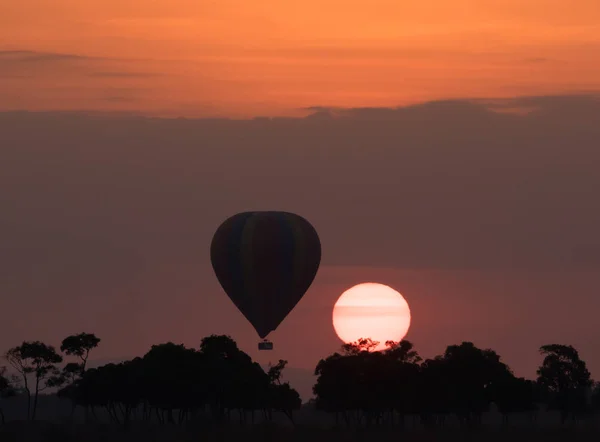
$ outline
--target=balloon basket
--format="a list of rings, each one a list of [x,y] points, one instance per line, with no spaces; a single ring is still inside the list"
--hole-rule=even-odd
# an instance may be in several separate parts
[[[263,341],[258,343],[258,349],[261,350],[273,350],[273,343],[267,340],[263,340]]]

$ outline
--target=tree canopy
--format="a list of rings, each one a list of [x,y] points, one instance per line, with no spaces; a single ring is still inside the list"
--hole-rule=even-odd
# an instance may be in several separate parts
[[[257,412],[263,420],[272,421],[274,412],[279,412],[293,422],[295,413],[302,405],[298,392],[282,379],[288,361],[280,360],[264,369],[239,347],[229,336],[213,335],[203,338],[195,349],[170,342],[154,345],[143,355],[126,361],[88,368],[88,358],[102,340],[90,333],[80,333],[66,337],[59,348],[65,359],[53,346],[37,341],[27,341],[6,351],[5,357],[19,377],[8,377],[5,369],[0,369],[0,396],[27,395],[27,419],[35,419],[39,393],[51,389],[58,397],[70,400],[74,411],[78,407],[85,409],[85,419],[98,419],[98,413],[127,428],[134,420],[150,420],[173,425],[203,418],[215,423],[230,421],[233,413],[241,424],[253,422]],[[422,426],[431,428],[444,426],[447,417],[452,416],[462,426],[469,428],[481,425],[481,416],[494,404],[507,424],[511,413],[525,413],[534,423],[540,403],[559,411],[562,422],[578,419],[600,404],[600,395],[585,364],[574,347],[567,345],[544,345],[539,349],[542,359],[535,381],[518,377],[494,350],[478,347],[472,342],[449,345],[442,355],[423,359],[410,341],[387,342],[384,351],[374,351],[378,344],[370,339],[361,339],[356,342],[342,345],[338,351],[320,360],[315,367],[314,399],[312,403],[317,409],[334,415],[338,423],[349,426],[403,426],[407,416],[417,417]]]

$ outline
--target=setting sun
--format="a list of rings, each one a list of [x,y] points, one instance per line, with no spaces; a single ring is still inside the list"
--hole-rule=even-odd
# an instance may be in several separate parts
[[[333,326],[339,338],[346,343],[354,342],[362,338],[369,338],[380,343],[375,350],[384,350],[386,341],[401,341],[407,333],[411,322],[411,313],[407,302],[401,294],[387,285],[375,283],[362,283],[347,290],[338,299],[333,310]]]

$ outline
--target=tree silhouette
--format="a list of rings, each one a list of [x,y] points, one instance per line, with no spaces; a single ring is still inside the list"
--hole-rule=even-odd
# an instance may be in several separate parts
[[[24,341],[21,345],[10,349],[6,352],[5,356],[8,361],[17,371],[21,376],[23,380],[23,384],[28,396],[27,411],[27,419],[35,420],[37,408],[39,393],[47,388],[51,387],[60,373],[55,364],[61,363],[63,359],[56,351],[54,347],[45,344],[39,341]],[[34,374],[33,407],[31,405],[31,389],[29,385],[28,378],[30,374]]]
[[[570,415],[574,419],[579,415],[586,412],[589,405],[588,401],[593,383],[585,362],[581,360],[577,351],[573,346],[567,345],[552,344],[540,347],[540,352],[544,357],[542,364],[537,371],[538,377],[537,382],[545,391],[549,404],[560,411],[563,424]]]
[[[78,334],[69,336],[64,339],[61,344],[60,350],[68,356],[76,356],[80,362],[69,362],[64,366],[60,375],[53,378],[50,384],[55,387],[63,387],[58,393],[60,397],[69,398],[72,404],[71,411],[72,416],[78,403],[73,396],[75,391],[74,385],[77,380],[85,372],[90,351],[98,346],[101,340],[93,334],[83,332]],[[88,419],[88,412],[89,408],[85,407],[86,422]]]
[[[75,356],[79,358],[81,362],[79,364],[80,370],[82,373],[85,371],[90,351],[98,346],[101,340],[93,334],[85,333],[78,333],[80,334],[67,336],[61,343],[60,350],[67,355],[71,356]],[[68,370],[69,374],[73,374],[75,366],[71,366],[70,370]]]
[[[277,364],[273,365],[269,365],[269,369],[267,374],[271,383],[280,385],[281,381],[282,373],[288,363],[288,361],[280,359]]]
[[[287,362],[281,360],[266,372],[244,352],[240,350],[231,337],[211,335],[203,339],[199,349],[188,348],[170,342],[153,346],[143,357],[117,364],[110,364],[87,370],[71,384],[60,390],[59,395],[67,395],[95,416],[98,409],[103,409],[113,422],[128,427],[136,412],[141,411],[142,420],[154,419],[161,423],[174,425],[183,423],[208,408],[214,421],[219,422],[230,418],[231,411],[238,410],[241,424],[246,421],[246,415],[249,411],[254,418],[254,411],[262,411],[265,418],[271,420],[273,411],[282,411],[293,423],[293,411],[301,406],[300,395],[287,383],[282,383],[281,378]]]
[[[181,410],[179,421],[183,420],[188,412],[200,406],[205,388],[203,378],[202,354],[195,350],[171,343],[153,345],[150,350],[142,359],[142,373],[140,379],[143,385],[149,387],[147,391],[143,388],[147,414],[155,409],[157,418],[161,421],[166,421],[170,423],[175,423],[174,410]]]
[[[415,396],[416,411],[420,416],[422,424],[427,427],[443,426],[446,416],[452,412],[452,400],[451,379],[449,371],[447,369],[447,363],[443,356],[437,356],[432,359],[425,360],[419,367],[419,375],[417,379],[417,388],[418,392]]]
[[[348,355],[357,355],[363,352],[369,352],[373,351],[379,345],[379,341],[375,341],[370,338],[361,338],[357,340],[358,341],[342,344],[342,350],[343,354]]]
[[[592,409],[600,408],[600,387],[593,382],[584,362],[572,346],[554,344],[541,347],[540,351],[544,358],[535,381],[517,377],[494,350],[477,348],[471,341],[448,346],[443,354],[423,360],[410,341],[386,342],[385,349],[377,351],[378,342],[365,338],[341,346],[339,351],[319,361],[315,368],[316,382],[313,387],[315,398],[309,407],[335,414],[336,423],[354,427],[393,427],[401,431],[408,416],[412,416],[414,424],[429,428],[443,427],[448,418],[466,428],[479,427],[483,414],[493,402],[501,414],[503,425],[508,425],[510,414],[524,413],[534,422],[539,402],[543,402],[560,411],[561,423],[568,417],[579,418]],[[76,362],[67,362],[60,371],[58,365],[63,359],[52,347],[38,341],[26,342],[7,351],[5,356],[19,374],[27,396],[28,419],[35,420],[39,393],[51,387],[62,386],[57,395],[71,400],[73,404],[84,408],[86,421],[107,419],[127,429],[136,419],[170,426],[181,425],[193,420],[220,427],[236,420],[246,426],[249,416],[254,424],[256,415],[264,421],[272,421],[275,413],[281,413],[294,423],[294,413],[302,404],[298,392],[282,379],[288,361],[281,359],[264,370],[227,335],[211,335],[203,338],[196,349],[170,342],[154,345],[141,357],[93,368],[86,368],[90,352],[100,341],[94,334],[82,333],[65,338],[61,347],[66,355],[78,358]],[[19,383],[6,378],[6,369],[0,369],[0,397],[14,395]],[[0,421],[5,419],[0,409]]]
[[[388,358],[395,360],[399,362],[411,364],[418,364],[423,361],[415,349],[414,351],[414,346],[411,342],[407,341],[402,341],[398,342],[392,341],[387,341],[386,344],[387,348],[384,352]]]
[[[373,351],[379,343],[370,339],[360,339],[355,342],[342,345],[342,354],[336,353],[318,363],[315,372],[318,378],[313,390],[317,398],[316,403],[317,408],[336,413],[336,421],[340,414],[348,425],[359,425],[363,422],[369,426],[386,420],[393,424],[393,417],[396,412],[402,415],[412,411],[411,405],[414,401],[415,386],[419,369],[420,358],[409,342],[397,343],[389,342],[387,350],[383,352]]]
[[[452,408],[462,423],[471,426],[480,424],[482,411],[487,411],[491,399],[486,392],[488,386],[512,374],[508,366],[500,361],[500,357],[494,351],[489,349],[483,350],[476,347],[470,342],[464,342],[459,345],[448,346],[443,357],[444,369],[447,374]]]
[[[289,418],[292,423],[294,422],[293,415],[293,411],[298,409],[301,407],[302,403],[300,396],[297,391],[292,388],[288,382],[282,383],[281,380],[283,371],[287,365],[288,361],[280,359],[277,364],[270,366],[267,374],[269,382],[268,405],[271,409],[282,412]]]
[[[225,411],[233,408],[241,410],[250,409],[262,409],[259,399],[256,394],[255,389],[264,389],[268,383],[268,378],[260,366],[252,362],[250,356],[240,350],[235,342],[230,337],[212,335],[202,339],[200,349],[205,359],[204,365],[206,378],[213,380],[206,385],[207,399],[214,417],[218,420],[224,418]]]
[[[535,420],[537,408],[537,402],[540,398],[538,391],[538,387],[534,381],[516,377],[509,372],[490,383],[487,388],[488,398],[497,405],[499,411],[502,415],[504,425],[508,425],[510,414],[526,412],[532,422]]]
[[[6,367],[2,366],[0,369],[0,399],[12,397],[17,394],[17,390],[14,385],[14,384],[6,375]],[[1,406],[0,409],[0,425],[5,424],[5,416]]]
[[[596,411],[600,409],[600,382],[594,382],[590,398],[591,406]]]
[[[373,351],[378,344],[366,338],[356,342],[342,345],[340,353],[335,353],[317,364],[315,372],[317,380],[313,390],[316,397],[315,406],[319,409],[335,413],[337,422],[340,415],[347,425],[358,425],[403,424],[407,414],[417,415],[425,427],[443,426],[447,415],[455,415],[463,426],[469,427],[478,426],[481,422],[481,414],[488,409],[491,402],[497,403],[503,414],[526,411],[534,412],[537,393],[534,382],[515,377],[508,366],[502,362],[500,356],[490,349],[480,349],[470,342],[448,346],[444,354],[423,361],[409,341],[389,342],[383,351]]]

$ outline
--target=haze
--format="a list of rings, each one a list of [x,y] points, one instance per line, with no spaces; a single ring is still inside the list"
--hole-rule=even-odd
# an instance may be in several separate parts
[[[532,376],[540,362],[539,345],[557,342],[575,345],[596,377],[600,367],[597,351],[600,268],[599,142],[600,138],[600,2],[579,0],[576,8],[564,1],[426,1],[416,4],[378,0],[369,2],[326,0],[288,4],[278,1],[123,1],[26,0],[0,3],[0,273],[1,300],[0,349],[6,349],[25,340],[43,340],[55,345],[66,335],[88,330],[103,339],[93,358],[110,360],[144,354],[152,344],[169,341],[197,347],[203,335],[227,333],[262,364],[285,357],[297,369],[313,370],[317,361],[340,347],[330,320],[336,298],[355,283],[374,281],[390,285],[406,297],[413,317],[408,338],[426,358],[442,352],[447,345],[465,340],[496,350],[520,376]],[[319,232],[323,246],[323,264],[311,289],[272,337],[277,349],[271,354],[257,353],[255,332],[221,290],[209,264],[209,244],[217,225],[232,213],[256,209],[290,210],[308,218]]]

